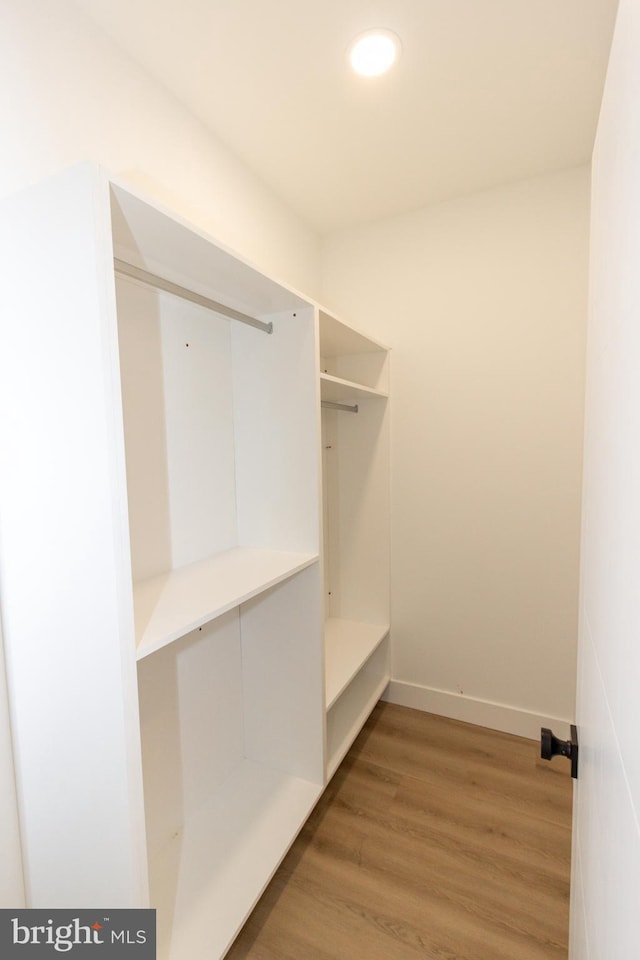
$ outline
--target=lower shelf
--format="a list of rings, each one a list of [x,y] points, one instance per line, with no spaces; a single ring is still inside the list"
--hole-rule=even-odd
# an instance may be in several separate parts
[[[389,641],[387,635],[376,647],[373,652],[337,698],[327,713],[327,780],[332,777],[388,683],[390,678],[389,661]]]
[[[326,708],[329,709],[389,632],[389,624],[373,624],[333,618],[325,621],[324,637],[325,641],[325,684]]]
[[[158,935],[158,960],[184,960],[189,957],[205,957],[214,960],[224,956],[322,792],[321,786],[245,760],[226,781],[218,792],[150,862],[151,905],[157,909]]]

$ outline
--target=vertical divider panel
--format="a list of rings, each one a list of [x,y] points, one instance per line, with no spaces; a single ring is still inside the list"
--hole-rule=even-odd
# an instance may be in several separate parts
[[[148,901],[129,557],[127,547],[126,502],[113,273],[107,181],[90,165],[83,165],[3,204],[0,220],[0,248],[4,272],[0,292],[0,454],[3,466],[0,475],[0,588],[28,906],[36,907],[110,905],[133,908]]]
[[[141,579],[174,569],[237,545],[230,321],[200,307],[126,278],[118,281],[118,304],[130,521],[134,578]]]
[[[340,572],[340,488],[339,484],[340,474],[338,435],[340,412],[329,409],[323,409],[322,415],[323,501],[323,544],[325,616],[340,616],[341,579]]]

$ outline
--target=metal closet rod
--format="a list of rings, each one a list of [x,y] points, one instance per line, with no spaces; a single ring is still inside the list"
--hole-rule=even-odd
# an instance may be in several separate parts
[[[353,413],[358,413],[358,404],[350,405],[342,403],[323,400],[322,399],[321,404],[322,408],[333,409]]]
[[[135,279],[176,296],[202,306],[226,317],[249,325],[269,334],[273,332],[273,322],[264,322],[165,279],[144,269],[114,257],[114,266],[116,273]]]

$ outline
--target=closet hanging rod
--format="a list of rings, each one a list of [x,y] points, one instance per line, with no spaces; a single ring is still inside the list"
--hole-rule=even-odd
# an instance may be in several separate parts
[[[342,403],[330,401],[322,400],[321,403],[321,407],[329,409],[333,409],[353,413],[358,413],[358,404],[350,405]]]
[[[114,257],[114,265],[116,273],[132,278],[181,298],[197,304],[233,320],[237,320],[270,334],[273,332],[273,323],[259,320],[163,278],[144,269]]]

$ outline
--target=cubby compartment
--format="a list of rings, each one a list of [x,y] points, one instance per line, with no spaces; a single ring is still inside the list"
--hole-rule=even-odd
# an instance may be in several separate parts
[[[154,208],[141,206],[138,198],[112,185],[118,339],[139,695],[150,900],[157,907],[161,958],[207,955],[222,957],[320,795],[324,781],[323,676],[319,547],[319,457],[317,441],[316,333],[314,308]]]
[[[320,352],[320,371],[322,398],[328,402],[346,403],[376,397],[388,397],[389,387],[388,348],[350,327],[325,311],[319,310]]]
[[[125,437],[131,554],[138,656],[144,656],[305,567],[318,557],[316,453],[312,429],[315,391],[305,374],[314,364],[314,308],[303,304],[267,314],[254,303],[242,306],[273,326],[270,334],[125,275],[117,274],[117,314]],[[118,192],[115,218],[130,245],[124,252],[117,241],[114,250],[138,266],[142,257],[122,223],[131,213],[137,234],[143,234],[139,206]],[[210,294],[238,306],[242,289],[221,292],[229,266],[216,249],[209,268]],[[144,262],[159,271],[159,258],[168,254],[157,239],[163,232],[180,229],[178,224],[158,220],[154,210],[155,229]],[[185,284],[185,263],[176,275],[175,263],[161,268],[161,276],[177,276]],[[201,272],[206,252],[196,248],[191,251]],[[189,287],[204,290],[203,280],[192,276]],[[275,300],[272,290],[265,302],[270,308]]]
[[[151,901],[158,911],[159,960],[200,955],[205,942],[208,956],[222,957],[322,791],[322,708],[319,603],[318,563],[138,662],[146,821]],[[309,618],[315,623],[315,643],[309,643]]]
[[[331,778],[377,702],[383,693],[389,681],[389,637],[387,633],[368,656],[364,659],[339,697],[332,703],[327,712],[327,776]]]
[[[325,613],[325,692],[327,716],[327,770],[330,777],[389,680],[389,482],[388,349],[321,310],[319,319],[320,327],[323,476],[323,562]],[[325,369],[343,375],[338,378]]]

